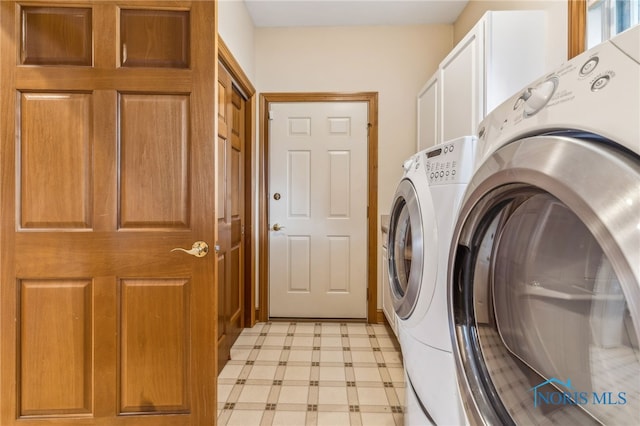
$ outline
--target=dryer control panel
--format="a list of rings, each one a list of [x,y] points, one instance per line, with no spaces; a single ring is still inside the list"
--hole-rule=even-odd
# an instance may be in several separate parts
[[[475,157],[476,137],[469,136],[452,140],[427,149],[422,152],[423,161],[425,165],[425,172],[430,186],[442,184],[464,184],[469,182],[472,176],[474,169]]]

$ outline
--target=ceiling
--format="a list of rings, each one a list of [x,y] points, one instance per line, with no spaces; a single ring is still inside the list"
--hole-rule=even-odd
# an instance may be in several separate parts
[[[453,24],[469,0],[244,0],[249,13],[256,27],[279,27],[385,25],[449,24]]]

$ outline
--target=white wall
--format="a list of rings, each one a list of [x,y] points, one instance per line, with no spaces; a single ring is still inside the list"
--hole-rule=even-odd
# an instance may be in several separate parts
[[[401,163],[416,150],[416,97],[419,90],[435,71],[439,63],[452,48],[453,27],[449,25],[419,25],[415,26],[326,27],[298,28],[255,28],[256,52],[256,87],[261,92],[379,92],[378,173],[378,214],[388,214],[397,184],[402,174]],[[378,280],[378,309],[382,305],[380,274]]]
[[[568,0],[470,0],[454,24],[454,45],[458,43],[486,11],[493,10],[543,10],[547,12],[547,69],[552,70],[566,61],[568,53]]]
[[[218,3],[218,33],[234,56],[246,75],[252,83],[255,81],[254,50],[254,26],[243,0],[220,0]]]

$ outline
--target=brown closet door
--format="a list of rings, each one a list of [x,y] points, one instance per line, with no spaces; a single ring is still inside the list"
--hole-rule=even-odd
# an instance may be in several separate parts
[[[215,242],[215,129],[216,36],[215,3],[207,1],[33,2],[1,2],[1,64],[0,159],[1,183],[0,420],[2,425],[66,425],[212,425],[216,416],[216,255],[198,257],[172,248],[191,248],[194,241]]]
[[[218,64],[218,85],[218,204],[217,209],[219,245],[218,262],[218,370],[222,369],[230,357],[230,349],[244,327],[244,271],[245,267],[244,244],[244,174],[245,100],[234,87],[232,77],[223,66]]]

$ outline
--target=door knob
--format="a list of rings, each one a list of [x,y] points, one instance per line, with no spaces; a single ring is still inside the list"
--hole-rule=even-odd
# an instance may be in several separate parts
[[[193,244],[191,249],[175,248],[171,250],[171,252],[176,251],[182,251],[188,254],[192,255],[196,257],[202,257],[206,256],[209,250],[209,247],[207,243],[203,241],[197,241],[193,243]]]
[[[275,231],[281,231],[279,230],[286,228],[283,226],[281,226],[277,223],[273,225],[272,230]]]

